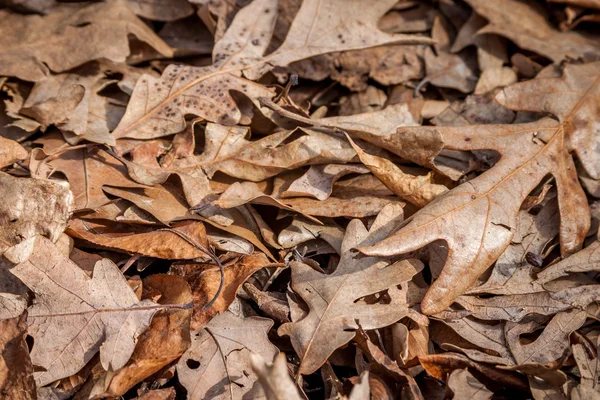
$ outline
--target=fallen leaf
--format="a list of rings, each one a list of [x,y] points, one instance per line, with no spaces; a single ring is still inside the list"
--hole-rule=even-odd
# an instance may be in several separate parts
[[[292,289],[306,301],[310,310],[307,316],[299,321],[282,325],[278,330],[278,334],[289,336],[296,351],[302,359],[299,370],[300,374],[309,374],[317,370],[335,349],[350,341],[359,325],[366,329],[373,329],[390,324],[409,314],[410,310],[398,297],[396,286],[409,280],[422,269],[423,265],[418,260],[405,260],[390,265],[381,259],[358,256],[350,250],[357,245],[373,243],[393,229],[395,221],[402,212],[398,206],[389,206],[383,209],[369,231],[357,220],[352,221],[347,229],[341,249],[341,259],[337,268],[332,274],[324,274],[315,270],[308,265],[298,262],[292,262]],[[356,302],[360,298],[379,292],[389,288],[392,304],[372,304]]]
[[[208,249],[207,244],[206,232],[203,223],[196,221],[189,221],[173,224],[173,228],[159,230],[138,228],[127,225],[106,224],[75,219],[70,221],[67,233],[74,237],[84,239],[97,245],[152,257],[171,259],[183,259],[206,258],[208,253],[204,249]]]
[[[53,241],[58,240],[60,234],[64,231],[73,210],[73,195],[69,190],[68,186],[54,181],[19,178],[0,172],[0,237],[0,255],[10,247],[38,235],[45,235]]]
[[[432,173],[425,176],[416,176],[405,173],[391,161],[385,158],[372,155],[365,152],[347,135],[348,140],[360,158],[361,162],[370,169],[372,173],[376,176],[393,192],[400,197],[420,207],[424,206],[440,195],[448,191],[445,186],[436,184],[432,182]]]
[[[194,308],[191,325],[193,330],[202,329],[215,315],[228,309],[235,298],[238,290],[251,275],[262,268],[280,266],[279,264],[272,264],[264,254],[258,252],[251,255],[234,257],[223,265],[223,278],[217,267],[213,265],[189,264],[178,265],[173,267],[173,272],[185,279],[191,287],[194,304]],[[218,293],[218,297],[209,309],[205,307]],[[223,286],[219,293],[221,283]]]
[[[252,387],[257,378],[251,367],[251,357],[253,353],[258,354],[268,360],[274,359],[278,352],[277,348],[268,340],[267,333],[273,324],[271,320],[256,317],[240,318],[228,311],[213,318],[204,329],[192,332],[192,346],[182,357],[177,365],[178,376],[181,383],[187,390],[189,399],[202,399],[206,398],[221,399],[241,399]]]
[[[497,34],[506,37],[514,42],[521,48],[535,52],[546,57],[555,62],[559,62],[567,57],[575,57],[587,53],[593,54],[597,53],[600,47],[600,43],[596,38],[573,32],[561,32],[551,25],[543,9],[534,3],[511,0],[501,5],[496,2],[487,2],[483,0],[467,0],[468,4],[480,15],[487,19],[490,23],[478,31],[477,35],[488,34]],[[515,19],[515,15],[520,16]]]
[[[33,367],[29,355],[29,351],[25,339],[27,332],[27,314],[13,318],[0,320],[0,355],[0,393],[7,398],[18,400],[25,400],[36,398],[35,382],[33,378]]]
[[[151,20],[164,21],[174,21],[188,16],[194,13],[194,7],[188,2],[184,0],[157,0],[150,2],[139,0],[127,0],[127,6],[137,15]]]
[[[149,327],[140,336],[131,357],[125,366],[111,374],[105,396],[121,396],[136,384],[172,362],[181,356],[191,346],[190,329],[191,309],[183,309],[179,310],[160,310],[155,314]],[[143,279],[143,289],[148,292],[153,290],[160,292],[160,297],[156,302],[161,305],[177,305],[186,306],[192,302],[192,293],[187,283],[180,277],[168,275],[155,274]]]
[[[305,174],[291,183],[289,187],[281,194],[281,198],[304,197],[311,197],[320,200],[325,200],[331,195],[334,183],[343,177],[349,174],[362,174],[370,172],[364,166],[348,164],[327,164],[325,165],[312,165]]]
[[[28,333],[36,342],[30,355],[33,365],[44,369],[34,373],[36,383],[41,386],[76,373],[99,351],[103,369],[115,371],[125,365],[132,353],[139,335],[148,327],[155,312],[164,307],[147,300],[139,301],[114,263],[107,259],[97,262],[91,278],[57,249],[47,238],[39,237],[31,240],[35,241],[34,249],[28,259],[12,268],[11,272],[28,286],[36,295],[36,302],[28,310]]]
[[[27,157],[28,153],[21,145],[14,141],[0,136],[0,168],[3,168],[12,164],[17,161],[23,160]]]
[[[285,399],[294,400],[298,400],[302,399],[297,388],[289,374],[285,355],[281,352],[274,360],[272,365],[267,365],[263,357],[257,354],[251,354],[251,362],[252,368],[258,379],[257,383],[267,400],[281,400]]]
[[[579,249],[590,225],[589,211],[584,193],[578,183],[574,164],[568,149],[576,151],[586,169],[594,172],[596,168],[591,161],[596,157],[583,152],[578,144],[585,142],[595,143],[588,123],[573,124],[594,111],[590,109],[597,89],[596,79],[598,64],[566,67],[563,78],[535,80],[505,88],[497,97],[502,104],[521,109],[527,106],[537,110],[541,102],[520,104],[515,96],[531,85],[544,91],[541,95],[547,105],[564,123],[559,123],[546,119],[527,124],[469,126],[465,127],[403,128],[408,132],[441,136],[449,148],[462,150],[473,149],[493,149],[503,154],[511,150],[510,157],[505,157],[490,170],[465,184],[454,189],[416,214],[411,222],[398,232],[375,246],[361,249],[365,254],[385,256],[414,250],[436,239],[447,240],[449,251],[444,269],[423,300],[422,309],[427,314],[443,311],[459,295],[465,292],[475,281],[505,250],[514,235],[519,208],[527,196],[547,173],[552,173],[557,182],[561,222],[559,234],[562,254],[571,254]],[[577,91],[569,101],[558,100],[553,88],[577,84],[572,90]],[[579,69],[580,73],[587,72],[589,78],[576,84],[566,78]],[[458,220],[469,224],[469,230],[447,234]],[[516,186],[520,188],[518,193],[508,194],[502,189]],[[472,214],[483,216],[473,221]],[[533,96],[520,96],[522,100]],[[465,242],[471,243],[467,248]]]
[[[131,34],[151,46],[164,56],[172,56],[172,50],[148,27],[132,13],[122,1],[113,0],[104,3],[86,4],[69,4],[57,5],[53,12],[45,16],[33,15],[21,15],[4,10],[0,11],[0,18],[4,23],[1,45],[3,51],[0,55],[1,66],[0,75],[17,77],[24,80],[37,82],[43,80],[50,75],[50,71],[63,72],[93,60],[104,58],[117,62],[123,62],[130,52],[128,35]],[[63,49],[72,49],[67,58],[63,56]]]
[[[493,393],[480,382],[466,369],[456,369],[449,375],[447,385],[453,394],[455,399],[460,399],[485,400],[492,399]]]

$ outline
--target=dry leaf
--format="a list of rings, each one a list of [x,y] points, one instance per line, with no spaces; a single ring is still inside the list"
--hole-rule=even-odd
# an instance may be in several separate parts
[[[600,48],[600,41],[596,38],[573,32],[561,32],[551,25],[543,9],[534,3],[515,0],[510,0],[501,3],[482,0],[467,0],[468,4],[479,14],[491,22],[478,31],[477,34],[496,34],[504,36],[516,43],[520,47],[535,52],[548,58],[555,62],[559,62],[567,57],[576,57],[582,54],[597,54]]]
[[[578,183],[574,163],[570,155],[570,149],[576,152],[586,170],[596,173],[595,155],[583,150],[582,143],[596,143],[589,123],[575,124],[571,121],[594,117],[593,103],[597,88],[596,77],[599,64],[566,67],[562,78],[541,79],[513,85],[503,90],[497,97],[500,102],[516,109],[539,110],[542,99],[545,107],[562,119],[562,124],[546,119],[527,124],[424,128],[403,128],[412,134],[442,137],[448,148],[459,150],[494,149],[504,156],[491,170],[454,189],[416,214],[412,221],[396,234],[372,247],[360,249],[366,254],[383,256],[412,251],[436,239],[448,241],[448,256],[444,269],[423,300],[422,309],[427,314],[443,311],[459,295],[465,292],[473,283],[505,250],[514,235],[519,208],[527,196],[546,174],[552,173],[557,182],[561,222],[559,234],[563,254],[573,253],[580,248],[590,225],[589,211],[584,193]],[[563,87],[573,91],[573,96],[567,101],[553,90]],[[586,74],[587,79],[575,82],[569,79],[570,74],[577,72]],[[523,90],[543,90],[537,99],[532,96],[522,96]],[[452,227],[459,223],[469,224],[469,230],[453,231]],[[514,187],[520,187],[516,194]]]
[[[348,226],[341,249],[341,259],[335,271],[329,275],[316,271],[308,265],[298,262],[292,262],[292,289],[306,301],[310,310],[307,316],[299,321],[282,325],[278,330],[278,334],[290,336],[294,348],[302,360],[299,370],[300,374],[309,374],[317,370],[335,349],[350,341],[359,325],[366,329],[373,329],[390,324],[411,313],[407,306],[403,303],[399,291],[395,286],[409,280],[423,268],[422,264],[416,260],[401,261],[391,265],[383,260],[371,257],[361,257],[350,250],[358,245],[366,245],[374,242],[391,231],[401,211],[399,207],[389,206],[383,209],[369,231],[357,220],[352,221]],[[388,289],[392,304],[369,304],[356,301],[363,297]]]
[[[26,314],[14,318],[4,319],[0,320],[0,347],[1,351],[0,362],[0,392],[3,397],[18,400],[28,400],[36,397],[35,382],[33,378],[33,367],[29,355],[29,351],[25,338],[27,331]]]
[[[3,168],[12,164],[17,161],[23,160],[27,157],[28,153],[21,145],[14,141],[0,136],[0,168]]]
[[[60,234],[64,231],[73,210],[73,194],[69,191],[68,186],[55,181],[16,178],[0,171],[0,232],[0,255],[11,246],[39,235],[45,235],[53,241],[58,240]]]
[[[258,378],[259,386],[267,400],[298,400],[302,399],[295,384],[289,374],[285,355],[281,352],[274,360],[271,366],[266,365],[264,358],[257,354],[251,354],[251,364],[254,372]]]
[[[182,357],[177,365],[178,376],[181,383],[187,390],[189,399],[241,399],[252,387],[257,378],[251,367],[251,357],[253,353],[258,354],[268,360],[274,359],[278,352],[277,348],[268,341],[267,333],[274,322],[268,319],[253,317],[244,319],[236,316],[230,312],[225,312],[213,318],[209,324],[202,330],[192,332],[192,346]]]
[[[448,378],[448,387],[454,395],[454,399],[488,400],[492,398],[493,393],[480,382],[466,369],[459,369],[453,371]]]
[[[239,288],[250,276],[261,268],[281,266],[270,262],[264,254],[258,252],[251,255],[235,257],[223,265],[224,275],[222,279],[219,269],[213,265],[189,264],[174,266],[174,272],[186,279],[192,289],[192,294],[194,302],[194,312],[192,318],[192,330],[198,330],[202,328],[217,314],[226,310],[235,299],[236,294]],[[209,309],[204,307],[219,293],[214,303]],[[223,278],[223,289],[218,293],[221,283]]]
[[[138,337],[149,325],[154,313],[163,307],[147,300],[139,301],[114,263],[106,258],[96,263],[92,278],[60,252],[48,239],[41,237],[29,240],[35,241],[31,254],[27,260],[13,267],[10,271],[36,294],[36,302],[29,308],[28,315],[29,334],[36,340],[31,355],[33,365],[44,369],[34,374],[37,384],[41,386],[76,373],[99,351],[103,368],[113,371],[125,365],[133,352]]]
[[[152,20],[163,21],[174,21],[188,16],[194,13],[194,8],[187,0],[156,0],[152,1],[134,0],[127,0],[127,6],[138,15]]]
[[[0,54],[0,75],[13,76],[29,81],[41,81],[50,75],[50,71],[63,72],[92,60],[104,58],[117,62],[123,62],[130,53],[128,35],[132,34],[165,56],[172,56],[172,50],[150,29],[129,10],[123,1],[112,0],[106,3],[82,4],[60,4],[48,16],[30,15],[24,16],[4,10],[0,11],[0,18],[3,22],[0,46],[4,50]],[[71,49],[67,58],[63,53],[64,49]]]
[[[371,171],[376,176],[393,192],[400,197],[420,207],[423,207],[440,195],[448,191],[445,186],[432,183],[432,173],[425,176],[416,176],[404,173],[401,169],[392,162],[385,158],[372,155],[365,152],[347,135],[348,140],[358,155],[360,159]]]

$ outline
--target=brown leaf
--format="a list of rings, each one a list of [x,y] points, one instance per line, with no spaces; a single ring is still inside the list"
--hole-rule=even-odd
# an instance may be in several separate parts
[[[53,243],[42,237],[31,239],[35,243],[28,259],[12,268],[11,272],[27,285],[36,295],[36,303],[28,309],[29,334],[34,338],[35,344],[31,354],[32,363],[44,369],[33,374],[37,383],[41,386],[76,373],[99,351],[103,369],[114,371],[126,364],[133,351],[138,337],[149,325],[154,313],[163,307],[148,300],[139,301],[114,263],[107,259],[97,262],[92,278],[60,252]]]
[[[148,27],[132,13],[122,1],[113,0],[105,3],[59,5],[47,16],[31,15],[21,15],[4,10],[0,11],[0,19],[4,22],[0,45],[5,50],[0,56],[0,75],[13,76],[29,81],[40,81],[50,75],[50,71],[59,72],[68,70],[92,60],[104,58],[117,62],[123,62],[130,52],[127,35],[131,34],[151,46],[164,56],[172,56],[172,50]],[[64,49],[70,49],[69,58],[63,55]]]
[[[192,346],[182,357],[176,366],[180,383],[187,389],[189,399],[241,399],[243,395],[250,391],[257,378],[251,367],[251,357],[253,353],[258,354],[268,360],[273,360],[278,352],[277,348],[267,339],[267,333],[273,324],[271,320],[256,317],[242,318],[236,316],[230,312],[225,312],[213,318],[204,329],[192,332]]]
[[[149,327],[140,336],[130,359],[125,366],[114,373],[107,383],[108,387],[104,396],[121,396],[139,382],[158,371],[178,358],[189,348],[191,343],[190,334],[190,320],[192,313],[192,309],[183,309],[179,310],[160,310],[155,314]],[[161,294],[156,303],[163,305],[172,304],[184,306],[192,303],[192,293],[186,281],[180,277],[169,275],[154,274],[143,280],[144,291],[157,291]]]
[[[0,392],[3,397],[18,400],[27,400],[36,398],[35,382],[33,378],[33,367],[29,355],[29,351],[25,338],[27,334],[27,314],[13,318],[0,320]]]
[[[445,186],[432,183],[432,173],[425,176],[416,176],[405,173],[391,161],[385,158],[372,155],[365,152],[347,135],[346,135],[350,143],[359,156],[361,162],[370,169],[372,173],[376,176],[393,192],[400,197],[420,207],[423,207],[440,195],[448,191]]]
[[[320,200],[326,200],[331,194],[336,181],[349,174],[364,174],[370,172],[367,168],[361,165],[345,164],[327,164],[323,165],[312,165],[309,169],[303,176],[293,181],[285,191],[280,194],[281,198],[306,197],[311,197]]]
[[[562,120],[562,124],[546,119],[527,124],[469,126],[465,127],[403,128],[411,134],[440,135],[448,148],[459,150],[494,149],[504,156],[493,168],[476,178],[454,189],[416,214],[410,223],[397,233],[372,247],[361,249],[365,254],[384,256],[412,251],[437,239],[447,240],[449,251],[444,269],[423,300],[422,309],[426,314],[439,312],[448,307],[457,296],[465,292],[475,281],[504,251],[514,236],[519,208],[524,200],[546,174],[551,173],[556,178],[561,222],[559,234],[562,254],[569,254],[579,250],[590,225],[590,216],[585,195],[577,180],[575,166],[569,152],[575,150],[588,171],[597,169],[592,162],[596,155],[582,153],[583,143],[596,143],[589,123],[573,123],[595,118],[594,103],[598,86],[596,80],[600,63],[566,67],[562,78],[541,79],[513,85],[497,95],[500,102],[519,109],[529,106],[538,111],[541,101]],[[519,104],[520,99],[533,98],[522,94],[526,90],[542,90],[536,103]],[[575,94],[567,101],[553,90],[568,90]],[[575,82],[568,80],[569,75],[579,72],[587,78]],[[458,224],[465,224],[470,229],[458,231],[452,228]]]
[[[122,187],[143,187],[127,178],[126,171],[115,158],[100,150],[89,150],[85,148],[65,151],[47,163],[52,167],[66,175],[75,200],[75,211],[95,209],[111,201],[103,192],[103,186],[108,185]]]
[[[156,0],[151,2],[140,0],[127,0],[127,6],[137,15],[151,20],[164,21],[174,21],[188,16],[194,13],[194,8],[187,0]]]
[[[12,164],[17,161],[25,159],[28,155],[28,153],[21,145],[14,141],[0,136],[0,168],[3,168]]]
[[[562,312],[556,314],[535,341],[525,344],[521,343],[520,336],[524,334],[529,333],[540,327],[540,323],[535,319],[531,319],[523,323],[519,324],[508,322],[505,327],[505,334],[507,343],[514,357],[518,364],[531,363],[535,363],[546,364],[554,361],[565,355],[569,345],[568,337],[574,331],[580,328],[584,323],[586,319],[587,313],[581,310],[570,310]]]
[[[600,43],[596,38],[573,32],[561,32],[551,25],[543,9],[534,3],[510,0],[501,4],[497,2],[488,2],[484,0],[467,0],[468,4],[479,14],[491,22],[478,31],[478,35],[487,34],[496,34],[506,37],[516,43],[520,47],[535,52],[548,58],[555,62],[559,62],[567,57],[577,58],[588,53],[593,54],[597,53],[600,47]]]
[[[479,363],[470,360],[466,357],[462,355],[454,353],[444,353],[418,357],[421,364],[425,369],[427,373],[437,379],[446,380],[453,370],[461,370],[466,368],[479,379],[485,380],[487,384],[494,383],[504,386],[513,387],[525,393],[529,393],[528,383],[522,376],[511,371],[504,371]]]
[[[192,294],[194,302],[194,310],[192,318],[192,330],[198,330],[202,328],[217,314],[226,310],[236,298],[236,294],[240,286],[255,272],[262,268],[280,266],[279,264],[272,264],[264,254],[258,252],[251,255],[235,257],[223,266],[224,274],[222,290],[213,305],[209,309],[204,308],[216,295],[221,283],[221,275],[219,269],[213,265],[191,264],[185,264],[174,267],[174,272],[186,279],[192,289]]]
[[[78,219],[70,220],[68,234],[74,237],[83,239],[98,245],[147,256],[168,259],[183,259],[206,258],[207,254],[196,245],[197,243],[207,249],[207,242],[206,233],[203,223],[196,221],[189,221],[173,224],[173,229],[179,233],[174,233],[167,229],[160,230],[137,228],[127,225],[106,224],[95,222],[89,222]]]
[[[271,366],[266,364],[264,359],[260,355],[254,354],[251,355],[251,364],[254,372],[258,378],[259,386],[267,400],[281,400],[285,399],[294,400],[298,400],[302,399],[296,386],[290,376],[288,369],[285,355],[281,352],[274,360]]]
[[[454,399],[487,400],[492,398],[493,393],[480,382],[466,369],[456,369],[449,375],[447,385],[454,395]]]
[[[371,8],[366,16],[358,4],[343,7],[334,0],[329,0],[321,4],[311,0],[303,3],[282,46],[265,58],[263,57],[272,36],[278,2],[274,0],[260,0],[253,2],[238,12],[229,28],[215,46],[213,53],[214,64],[207,67],[185,67],[169,66],[158,81],[145,76],[138,81],[125,115],[114,134],[118,138],[128,137],[147,138],[163,136],[183,130],[185,126],[183,114],[194,114],[210,121],[230,125],[240,122],[243,116],[229,91],[235,90],[254,100],[263,97],[272,98],[273,92],[251,81],[241,78],[242,73],[256,79],[275,66],[284,66],[294,61],[328,52],[376,46],[392,42],[427,43],[430,39],[407,35],[387,35],[376,28],[376,21],[393,3],[383,2]],[[347,27],[354,27],[359,31],[344,38]],[[333,19],[345,22],[338,28],[331,29]],[[343,15],[338,14],[338,10],[343,10]]]
[[[390,205],[401,208],[406,204],[400,201],[395,197],[389,196],[383,197],[366,195],[368,196],[359,196],[347,198],[340,198],[332,196],[323,201],[307,198],[295,198],[282,200],[283,202],[295,210],[304,214],[321,217],[339,217],[343,216],[353,218],[362,218],[376,215],[387,206]]]
[[[67,186],[55,181],[19,178],[0,172],[0,255],[11,246],[39,235],[45,235],[53,241],[58,240],[60,234],[64,231],[73,210],[73,195]]]
[[[294,348],[302,360],[299,370],[300,374],[309,374],[317,370],[335,349],[350,341],[359,325],[366,329],[373,329],[389,325],[412,312],[403,302],[396,286],[408,281],[424,267],[418,260],[406,260],[392,264],[376,258],[358,256],[350,250],[360,244],[369,244],[389,233],[393,229],[401,210],[398,206],[389,206],[383,209],[369,231],[357,220],[351,221],[347,229],[341,249],[341,259],[335,271],[331,274],[320,273],[304,263],[292,262],[292,289],[306,301],[310,310],[307,316],[299,321],[282,325],[277,332],[281,335],[290,336]],[[361,298],[381,291],[388,288],[392,304],[370,304],[356,301]]]

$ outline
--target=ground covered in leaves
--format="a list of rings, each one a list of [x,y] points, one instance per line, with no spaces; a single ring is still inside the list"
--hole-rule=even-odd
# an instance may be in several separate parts
[[[0,0],[0,398],[6,399],[316,399],[575,399],[599,399],[600,267],[600,34],[599,0],[377,0],[105,0],[91,3],[49,0]]]

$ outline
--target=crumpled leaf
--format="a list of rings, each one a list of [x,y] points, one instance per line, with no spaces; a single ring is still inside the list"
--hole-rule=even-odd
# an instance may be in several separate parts
[[[299,369],[300,374],[309,374],[318,369],[334,350],[351,340],[360,325],[365,329],[372,329],[388,325],[411,313],[395,286],[408,281],[424,267],[418,260],[406,260],[389,265],[386,261],[376,258],[358,256],[350,250],[360,244],[370,244],[389,233],[393,229],[401,210],[398,206],[389,206],[383,209],[369,231],[357,220],[352,220],[347,229],[341,249],[341,259],[335,271],[330,274],[324,274],[301,262],[292,262],[292,289],[305,300],[309,308],[309,313],[301,320],[282,325],[278,330],[278,334],[289,336],[296,351],[302,359]],[[370,304],[355,301],[361,298],[386,289],[392,298],[391,304]]]
[[[420,207],[424,206],[439,196],[448,191],[446,187],[432,182],[432,174],[421,176],[416,176],[405,173],[396,165],[391,161],[385,158],[369,154],[364,151],[348,136],[347,137],[350,143],[359,156],[361,162],[370,169],[372,173],[376,176],[393,192],[400,197]]]
[[[29,239],[35,242],[32,252],[27,260],[13,267],[10,271],[36,294],[36,302],[28,309],[29,334],[36,340],[31,355],[32,364],[44,369],[34,373],[36,383],[41,386],[76,373],[99,351],[103,368],[113,371],[125,365],[133,352],[138,337],[149,325],[154,313],[163,307],[147,300],[139,301],[114,263],[106,258],[96,263],[92,278],[60,252],[52,242],[44,237]]]
[[[323,165],[312,165],[307,172],[301,177],[292,182],[288,188],[281,194],[281,198],[304,197],[312,197],[319,200],[325,200],[330,196],[335,182],[348,174],[362,174],[370,172],[366,167],[360,165],[346,164],[327,164]]]
[[[147,256],[168,259],[184,259],[207,258],[206,252],[200,249],[198,245],[207,249],[206,231],[203,224],[197,221],[185,221],[172,226],[173,232],[168,229],[162,230],[147,229],[124,225],[86,221],[79,219],[74,219],[69,222],[68,232],[71,236],[83,239],[98,245]]]
[[[113,0],[107,2],[87,4],[65,4],[57,5],[53,12],[45,16],[33,15],[21,15],[4,10],[0,11],[0,18],[3,22],[3,29],[0,35],[0,75],[17,77],[27,81],[40,81],[46,78],[51,72],[63,72],[92,60],[104,58],[117,62],[123,62],[130,53],[128,35],[131,34],[152,47],[161,54],[168,57],[172,56],[172,50],[148,27],[131,12],[123,1]],[[70,49],[68,58],[64,56],[63,49]]]
[[[176,366],[180,383],[187,389],[189,399],[241,399],[252,387],[257,378],[251,367],[251,357],[253,353],[258,354],[268,360],[273,360],[278,352],[277,348],[267,339],[267,333],[273,324],[271,320],[255,317],[241,318],[227,311],[213,318],[204,329],[192,332],[192,346],[182,357]]]
[[[539,79],[513,85],[500,92],[497,97],[499,102],[515,109],[541,110],[541,104],[560,118],[561,123],[546,119],[526,124],[500,125],[475,125],[463,127],[403,128],[410,135],[440,136],[448,148],[459,150],[492,149],[499,152],[502,158],[492,169],[452,190],[417,213],[409,224],[390,237],[372,247],[360,249],[364,254],[383,256],[399,254],[417,249],[437,239],[444,239],[448,244],[448,255],[444,269],[423,300],[421,307],[425,314],[432,314],[446,309],[457,296],[465,292],[475,281],[505,250],[514,235],[520,205],[546,174],[552,174],[556,180],[561,221],[559,233],[562,254],[569,254],[578,251],[590,226],[590,215],[585,194],[578,182],[574,162],[569,153],[574,150],[587,170],[594,172],[596,153],[582,150],[598,141],[589,122],[598,116],[593,105],[597,99],[599,63],[576,66],[567,66],[561,78]],[[469,230],[456,230],[451,228],[462,223],[469,225]],[[578,71],[586,78],[573,80],[570,76]],[[523,94],[534,89],[540,91],[538,97]],[[572,94],[567,100],[558,91],[569,90]],[[429,154],[428,165],[433,166],[432,157],[436,152]],[[583,121],[576,124],[571,121]]]
[[[218,292],[221,282],[221,275],[219,270],[214,264],[185,264],[173,266],[171,272],[184,278],[191,286],[194,305],[194,309],[191,324],[192,330],[200,330],[217,314],[228,309],[236,297],[237,291],[250,276],[262,268],[282,266],[279,264],[272,264],[264,254],[257,252],[250,255],[236,256],[224,263],[223,268],[224,275],[223,280],[223,287],[211,308],[205,308]]]
[[[0,254],[4,253],[8,248],[21,242],[39,235],[45,235],[53,241],[58,240],[60,234],[64,231],[73,210],[73,195],[67,185],[48,180],[38,180],[23,178],[16,178],[0,171]]]

